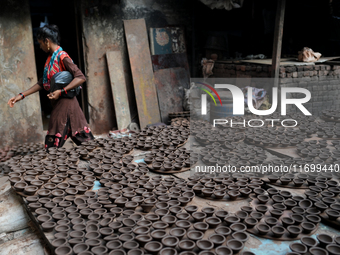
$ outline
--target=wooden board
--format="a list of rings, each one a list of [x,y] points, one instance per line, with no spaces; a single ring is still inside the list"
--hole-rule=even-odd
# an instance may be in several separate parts
[[[249,60],[240,60],[240,62],[246,63],[259,64],[268,65],[272,65],[272,59],[253,59]],[[282,63],[286,61],[293,60],[294,60],[294,58],[282,58],[280,62],[280,66],[281,64]],[[220,62],[222,61],[219,61],[216,63]]]
[[[182,101],[183,95],[183,89],[182,92],[179,88],[183,82],[177,79],[176,73],[181,71],[185,73],[185,69],[181,68],[168,68],[170,69],[165,69],[159,70],[154,73],[155,81],[155,86],[156,84],[159,105],[161,116],[161,121],[166,124],[168,124],[170,120],[169,117],[169,113],[174,112],[179,112],[183,111]],[[177,71],[176,69],[181,69]]]
[[[129,105],[125,79],[121,53],[120,51],[111,51],[106,53],[109,73],[111,87],[112,91],[115,110],[117,124],[118,126],[118,130],[126,129],[131,122],[131,119]]]
[[[129,57],[133,79],[134,86],[137,105],[140,124],[141,129],[145,127],[149,124],[152,124],[160,122],[160,115],[156,89],[154,82],[153,72],[147,33],[145,21],[144,19],[136,19],[132,20],[124,20],[124,25]]]

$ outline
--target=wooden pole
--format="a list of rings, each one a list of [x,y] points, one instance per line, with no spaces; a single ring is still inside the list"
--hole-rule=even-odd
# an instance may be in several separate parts
[[[277,3],[276,17],[275,24],[274,40],[273,44],[272,65],[272,70],[271,74],[272,78],[276,78],[274,80],[274,86],[278,88],[279,82],[279,73],[281,54],[282,44],[283,30],[284,22],[285,6],[286,0],[278,0]]]

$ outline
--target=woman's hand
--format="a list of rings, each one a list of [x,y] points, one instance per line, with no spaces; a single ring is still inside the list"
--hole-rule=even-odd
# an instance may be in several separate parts
[[[53,100],[57,100],[60,96],[60,94],[61,90],[57,90],[53,92],[48,94],[49,95],[47,95],[49,99]]]
[[[15,96],[10,99],[9,98],[8,105],[12,108],[13,107],[15,103],[21,100],[22,100],[22,96],[20,95],[16,95],[18,96]]]

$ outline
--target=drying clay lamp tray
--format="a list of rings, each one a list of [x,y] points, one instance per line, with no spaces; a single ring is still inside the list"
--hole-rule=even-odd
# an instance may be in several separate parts
[[[340,229],[340,218],[336,218],[338,219],[334,221],[335,220],[330,220],[328,216],[324,211],[323,213],[319,215],[321,218],[323,223],[324,223],[334,228],[339,229]]]
[[[319,224],[317,224],[316,227],[311,233],[307,234],[302,233],[297,236],[297,237],[293,238],[289,236],[289,232],[285,229],[285,230],[284,234],[280,237],[275,237],[271,230],[268,234],[264,235],[259,234],[258,229],[257,231],[256,226],[250,229],[248,227],[246,231],[259,237],[280,241],[289,241],[298,240],[304,236],[308,236],[312,235],[317,231]],[[258,199],[254,199],[250,202],[250,206],[254,209],[254,212],[257,205],[265,205],[268,207],[268,211],[266,212],[264,216],[259,222],[260,223],[264,223],[265,225],[265,219],[269,217],[271,217],[269,211],[274,208],[272,208],[273,200],[271,199],[265,204],[263,204],[259,203]],[[290,210],[285,210],[282,216],[280,217],[290,217],[292,213]],[[283,227],[282,226],[281,222],[279,219],[279,224],[276,225]]]
[[[35,217],[27,206],[27,204],[24,198],[20,197],[21,203],[24,207],[33,224],[40,234],[47,245],[52,255],[56,254],[55,253],[55,249],[52,245],[50,241],[54,239],[53,234],[53,232],[49,232],[49,233],[43,231],[43,230],[38,222]]]
[[[335,119],[324,116],[320,116],[321,119],[327,122],[333,122],[340,123],[340,119]]]
[[[269,148],[276,149],[285,149],[296,148],[296,146],[291,145],[287,146],[283,146],[279,145],[275,146],[265,146],[261,143],[250,142],[245,140],[245,144],[246,143],[250,145],[254,145],[260,147],[264,149],[271,149]]]
[[[188,138],[182,143],[177,145],[176,148],[179,148],[183,146],[188,142],[189,138]],[[152,148],[148,149],[136,147],[134,148],[142,151],[150,151],[151,149]],[[128,155],[130,154],[125,154]],[[172,146],[172,143],[171,144]]]
[[[211,197],[205,197],[204,195],[200,194],[201,195],[196,195],[196,196],[201,198],[204,199],[212,201],[227,202],[229,202],[240,201],[249,199],[249,197],[243,197],[239,196],[235,199],[230,199],[228,195],[227,194],[224,198],[220,199],[216,198],[213,194]]]
[[[197,163],[189,167],[185,167],[179,170],[169,170],[171,171],[161,170],[165,168],[161,167],[161,169],[157,170],[152,167],[152,164],[150,164],[148,165],[148,169],[153,172],[161,174],[174,174],[183,172],[188,171],[193,167],[194,167],[198,164]]]
[[[291,182],[287,185],[285,185],[281,184],[281,181],[279,180],[276,182],[275,183],[271,182],[266,178],[262,178],[262,180],[268,184],[268,185],[280,187],[294,189],[307,189],[309,188],[308,184],[305,183],[301,186],[295,186],[293,182]]]
[[[206,141],[201,140],[195,137],[194,137],[197,142],[201,145],[204,146],[212,144],[212,142]],[[237,143],[239,143],[245,140],[243,139],[239,140],[234,142]]]

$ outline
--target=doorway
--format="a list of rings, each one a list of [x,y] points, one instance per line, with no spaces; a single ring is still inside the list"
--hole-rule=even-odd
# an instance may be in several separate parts
[[[61,48],[69,54],[73,61],[85,75],[83,53],[81,37],[81,22],[78,9],[78,5],[76,4],[76,0],[61,0],[57,1],[45,0],[29,0],[32,25],[35,55],[35,60],[38,80],[43,76],[44,65],[47,58],[47,54],[41,50],[36,38],[36,34],[39,27],[45,23],[50,24],[54,24],[58,26],[60,32],[61,42]],[[47,96],[48,92],[42,89],[39,93],[41,105],[41,111],[43,123],[43,129],[47,131],[50,114],[52,109],[51,104]],[[88,107],[86,83],[83,83],[81,92],[77,97],[79,103],[88,122]]]

